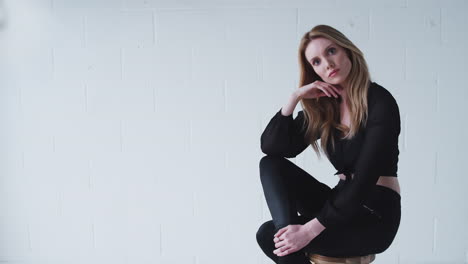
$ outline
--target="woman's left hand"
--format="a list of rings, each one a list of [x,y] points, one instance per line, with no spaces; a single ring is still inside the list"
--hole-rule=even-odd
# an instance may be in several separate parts
[[[275,234],[274,238],[275,246],[277,249],[272,252],[278,256],[284,256],[297,251],[303,248],[313,240],[317,236],[312,232],[310,232],[308,228],[304,225],[289,225],[281,229]]]

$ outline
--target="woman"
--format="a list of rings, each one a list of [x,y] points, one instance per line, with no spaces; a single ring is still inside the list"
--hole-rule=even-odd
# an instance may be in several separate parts
[[[314,253],[332,257],[361,256],[384,252],[393,241],[399,228],[401,212],[401,200],[399,184],[397,179],[398,139],[400,132],[400,116],[397,102],[388,90],[372,81],[362,52],[340,32],[328,25],[317,25],[302,37],[299,50],[299,60],[301,73],[300,86],[290,97],[287,103],[272,118],[261,136],[261,149],[266,155],[260,161],[261,182],[272,219],[261,225],[256,235],[257,241],[264,253],[276,263],[310,264],[305,253]],[[306,149],[311,144],[320,159],[320,150],[324,152],[335,168],[340,179],[333,189],[322,183],[287,159],[295,157]],[[299,101],[303,109],[294,120],[292,113]],[[320,149],[317,142],[321,138]]]

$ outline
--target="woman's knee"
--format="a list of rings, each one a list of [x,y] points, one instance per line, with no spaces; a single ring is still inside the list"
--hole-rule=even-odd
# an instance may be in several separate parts
[[[261,175],[263,172],[277,171],[279,170],[277,169],[285,165],[289,162],[286,158],[282,157],[267,155],[265,155],[265,156],[261,158],[259,165]]]
[[[256,234],[256,238],[257,242],[261,247],[265,247],[266,246],[266,242],[268,242],[272,243],[274,234],[274,228],[275,228],[272,220],[269,220],[261,225],[258,230]],[[266,240],[268,239],[272,240],[270,241]]]

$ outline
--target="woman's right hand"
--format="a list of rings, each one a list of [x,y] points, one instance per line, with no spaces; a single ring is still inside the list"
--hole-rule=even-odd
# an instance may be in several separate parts
[[[297,90],[297,94],[300,99],[309,99],[321,97],[326,96],[330,97],[333,96],[336,98],[341,95],[341,90],[343,89],[341,86],[337,85],[336,86],[328,83],[317,80],[301,87]]]

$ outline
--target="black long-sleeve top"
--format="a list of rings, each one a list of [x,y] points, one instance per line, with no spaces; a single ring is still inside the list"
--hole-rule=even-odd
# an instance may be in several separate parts
[[[343,225],[355,216],[365,199],[377,182],[379,176],[397,176],[397,166],[399,153],[398,140],[401,128],[399,108],[395,99],[389,91],[375,82],[371,82],[368,92],[368,119],[366,127],[362,126],[358,133],[351,139],[339,139],[340,131],[335,128],[335,152],[331,149],[331,141],[327,146],[330,161],[337,171],[335,175],[343,173],[347,176],[347,180],[352,180],[336,195],[330,196],[319,213],[316,217],[319,222],[327,228]],[[261,149],[264,154],[292,158],[303,152],[310,144],[306,141],[305,131],[302,127],[304,116],[303,111],[299,111],[297,116],[294,120],[292,114],[288,116],[283,116],[280,109],[269,122],[261,136]],[[353,178],[348,177],[354,172]]]

